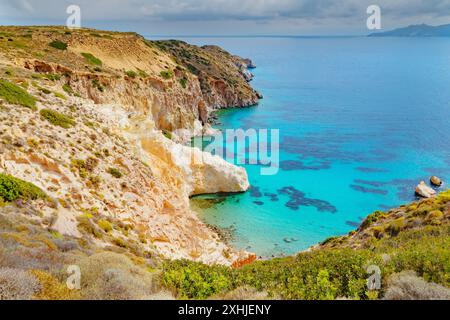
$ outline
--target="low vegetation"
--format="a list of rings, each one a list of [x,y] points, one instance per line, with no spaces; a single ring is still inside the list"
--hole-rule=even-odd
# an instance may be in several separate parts
[[[95,79],[93,80],[92,81],[92,86],[101,92],[104,92],[105,90],[104,86],[98,81],[100,80]]]
[[[48,80],[52,81],[56,81],[61,79],[61,75],[57,74],[54,74],[51,73],[47,74],[43,74],[42,77]]]
[[[83,299],[96,300],[100,299],[113,300],[172,298],[171,294],[160,287],[158,273],[148,264],[157,262],[137,256],[122,249],[120,254],[97,246],[88,239],[76,239],[49,231],[27,218],[32,212],[25,213],[25,209],[8,206],[0,209],[0,300],[64,300]],[[79,289],[70,289],[66,284],[69,275],[68,270],[69,265],[78,265],[82,275]]]
[[[55,40],[49,43],[50,48],[51,47],[60,50],[67,50],[68,44],[59,40]]]
[[[90,53],[81,53],[81,54],[85,59],[87,62],[91,64],[96,66],[100,66],[102,65],[102,61]]]
[[[65,92],[70,95],[73,95],[74,93],[74,92],[71,86],[69,85],[71,84],[64,84],[62,87]]]
[[[4,99],[7,103],[19,105],[29,108],[36,111],[36,99],[32,96],[24,89],[6,80],[0,79],[0,98]]]
[[[428,286],[421,297],[428,298],[434,292],[441,292],[440,296],[449,293],[444,289],[450,287],[450,229],[449,217],[450,199],[450,190],[435,198],[412,204],[387,213],[377,212],[369,216],[357,232],[353,232],[348,236],[331,238],[321,246],[309,252],[301,253],[296,256],[256,262],[238,269],[231,269],[220,266],[209,266],[189,261],[174,261],[165,263],[163,279],[164,284],[177,291],[180,298],[203,299],[243,287],[250,287],[262,292],[267,292],[271,298],[294,299],[334,299],[338,298],[361,299],[373,299],[385,296],[392,297],[401,289],[393,289],[392,286],[402,286],[403,290],[414,282],[418,287],[428,283],[436,283]],[[366,270],[369,265],[380,266],[383,280],[381,291],[368,291],[366,281],[368,275]],[[410,271],[417,275],[415,279],[411,278],[409,283],[391,282],[390,277],[404,271]],[[420,290],[416,290],[411,295],[420,296]],[[373,229],[382,231],[374,234]],[[447,214],[435,214],[438,211]]]
[[[160,72],[160,76],[165,79],[171,79],[174,75],[174,73],[172,71],[168,70],[166,71],[162,71]]]
[[[138,75],[138,73],[134,71],[130,70],[125,72],[126,76],[130,77],[128,78],[133,78],[133,79],[137,77]]]
[[[34,294],[33,298],[40,300],[77,300],[81,298],[80,294],[78,290],[72,290],[67,287],[66,283],[62,282],[50,273],[42,270],[31,270],[30,274],[36,278],[39,284],[39,290]]]
[[[42,199],[46,198],[46,194],[39,188],[33,184],[14,177],[13,176],[0,173],[0,198],[4,201],[9,202],[14,201],[20,199],[27,200],[32,199],[30,200]]]
[[[369,265],[375,265],[380,266],[385,284],[389,275],[406,270],[412,270],[418,273],[424,280],[435,282],[444,286],[450,286],[450,281],[447,276],[450,269],[450,254],[448,250],[450,243],[450,232],[447,228],[435,227],[421,232],[407,232],[393,242],[384,241],[374,242],[372,250],[364,249],[355,250],[348,248],[319,250],[307,253],[302,253],[295,257],[276,259],[269,261],[259,261],[239,269],[230,269],[220,266],[210,266],[188,261],[179,261],[169,262],[165,265],[163,278],[164,284],[176,290],[180,298],[205,299],[213,295],[220,294],[244,286],[254,287],[259,291],[267,291],[272,298],[279,297],[283,299],[334,299],[338,298],[365,299],[380,298],[384,290],[371,292],[367,288],[366,280],[368,276],[366,270]],[[389,257],[388,262],[383,259]]]
[[[173,137],[171,132],[167,130],[162,130],[162,133],[167,139],[172,140]]]
[[[120,178],[124,175],[123,174],[119,169],[111,167],[111,168],[108,169],[108,173],[112,175],[112,176],[116,178]]]
[[[450,300],[450,289],[434,283],[430,283],[417,276],[415,272],[407,271],[393,275],[388,281],[388,288],[384,296],[384,299],[389,300]]]
[[[29,272],[22,270],[18,270],[11,268],[0,268],[0,300],[31,300],[39,288],[39,284],[37,280]]]
[[[109,221],[102,219],[101,219],[97,222],[98,224],[98,225],[103,231],[107,232],[111,232],[113,230],[113,226],[112,225]]]
[[[53,110],[47,109],[43,109],[39,112],[41,116],[52,124],[67,129],[73,127],[76,123],[73,119],[65,115]]]
[[[180,84],[184,90],[187,86],[188,79],[185,77],[184,77],[179,80]]]

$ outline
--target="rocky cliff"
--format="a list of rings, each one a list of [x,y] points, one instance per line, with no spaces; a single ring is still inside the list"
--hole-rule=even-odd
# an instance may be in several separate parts
[[[245,170],[227,163],[220,158],[176,143],[176,132],[190,130],[196,134],[207,128],[209,115],[214,109],[235,106],[245,106],[257,103],[259,95],[248,85],[251,62],[231,55],[216,47],[201,48],[177,42],[177,46],[185,46],[192,54],[176,51],[172,42],[151,42],[134,33],[118,33],[84,29],[75,31],[54,27],[0,27],[0,118],[0,173],[7,179],[17,178],[35,185],[47,195],[41,200],[24,199],[20,195],[6,204],[28,208],[27,213],[44,228],[103,246],[114,246],[170,258],[185,258],[209,263],[232,264],[250,258],[248,253],[236,251],[222,243],[216,234],[203,224],[189,206],[189,196],[204,193],[246,191],[249,186]]]
[[[234,56],[215,46],[198,47],[179,41],[149,41],[134,33],[103,32],[92,30],[69,31],[62,28],[3,28],[2,50],[5,58],[17,65],[41,74],[52,74],[59,75],[58,82],[69,86],[80,96],[91,100],[98,104],[105,103],[118,103],[133,112],[151,117],[157,128],[172,131],[178,129],[195,129],[198,121],[206,125],[211,111],[220,108],[249,106],[257,104],[260,96],[249,84],[251,77],[248,67],[253,67],[252,61]],[[62,49],[53,48],[59,45]]]

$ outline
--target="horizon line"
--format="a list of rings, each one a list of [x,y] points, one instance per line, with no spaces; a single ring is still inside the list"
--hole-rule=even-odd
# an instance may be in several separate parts
[[[139,34],[145,37],[156,37],[160,38],[169,37],[194,38],[215,38],[213,37],[222,38],[347,38],[366,37],[370,35],[370,34],[320,34],[316,35],[310,34],[303,35],[287,34],[254,34],[256,35],[248,34],[148,34],[142,33],[138,31],[125,31],[121,30],[119,31],[109,27],[105,28],[100,27],[86,26],[81,29],[91,29],[100,31],[123,32],[134,32]],[[0,24],[0,27],[61,27],[65,28],[67,26],[60,24]]]
[[[144,37],[159,37],[157,38],[166,37],[192,38],[214,38],[218,37],[223,38],[346,38],[365,37],[369,36],[365,34],[361,35],[225,35],[221,34],[213,35],[204,35],[198,34],[194,35],[172,34],[166,34],[161,35],[157,34],[151,35],[147,34],[143,34]]]

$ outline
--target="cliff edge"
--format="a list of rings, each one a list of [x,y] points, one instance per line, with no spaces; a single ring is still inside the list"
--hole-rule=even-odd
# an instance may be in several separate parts
[[[248,61],[232,55],[216,47],[197,47],[174,41],[149,41],[134,33],[119,33],[86,29],[70,30],[60,27],[0,27],[0,173],[2,177],[2,201],[7,208],[22,207],[42,228],[103,247],[116,247],[171,259],[181,258],[228,265],[250,258],[247,252],[238,252],[222,243],[216,234],[205,225],[190,208],[189,196],[202,193],[247,191],[249,184],[245,170],[230,164],[218,157],[178,144],[177,132],[191,132],[187,138],[209,128],[208,121],[211,112],[218,108],[252,105],[258,103],[258,95],[249,84]],[[43,192],[45,197],[32,199],[14,191],[15,182],[30,183]],[[15,196],[5,198],[11,191]],[[186,47],[178,52],[175,47]]]

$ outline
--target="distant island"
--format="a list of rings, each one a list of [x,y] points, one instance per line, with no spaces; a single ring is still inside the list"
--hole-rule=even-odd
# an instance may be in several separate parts
[[[370,37],[450,37],[450,24],[443,25],[437,26],[432,26],[424,24],[418,25],[411,25],[407,27],[395,29],[390,31],[384,32],[373,33],[368,36]]]

